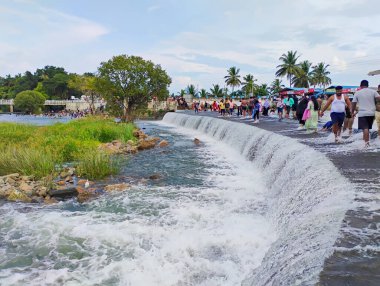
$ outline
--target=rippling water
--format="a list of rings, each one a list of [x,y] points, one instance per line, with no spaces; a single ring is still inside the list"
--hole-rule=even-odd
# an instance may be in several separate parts
[[[258,267],[270,245],[276,238],[276,232],[264,215],[266,211],[266,188],[259,171],[252,163],[244,160],[239,153],[220,142],[200,134],[195,134],[203,143],[198,146],[193,143],[193,134],[183,130],[179,133],[171,127],[141,122],[142,126],[148,134],[157,135],[170,142],[170,147],[142,152],[130,158],[124,167],[121,176],[114,181],[128,180],[134,182],[131,190],[120,194],[106,195],[85,204],[69,201],[49,206],[2,203],[0,207],[0,285],[7,285],[238,285],[254,268]],[[146,179],[154,173],[161,177],[157,180]]]
[[[42,116],[26,115],[6,114],[0,114],[0,122],[9,122],[22,123],[26,123],[36,125],[49,125],[57,123],[62,123],[67,122],[71,120],[71,118],[66,116],[64,117],[59,117],[55,118]]]

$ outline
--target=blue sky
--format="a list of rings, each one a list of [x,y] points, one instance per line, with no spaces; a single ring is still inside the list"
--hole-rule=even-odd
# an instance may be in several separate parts
[[[271,83],[275,78],[276,65],[280,64],[278,57],[290,50],[297,50],[301,60],[309,60],[314,63],[323,62],[330,64],[331,77],[334,84],[356,85],[366,77],[374,87],[380,83],[380,77],[368,77],[367,72],[380,68],[380,1],[372,0],[236,0],[186,0],[132,1],[110,0],[106,1],[86,0],[0,0],[0,75],[23,73],[27,70],[33,71],[46,65],[62,66],[69,72],[95,72],[100,63],[120,54],[137,55],[161,65],[172,78],[171,92],[176,93],[189,84],[208,89],[214,84],[224,85],[224,77],[229,67],[234,66],[238,67],[242,76],[251,73],[261,83]]]

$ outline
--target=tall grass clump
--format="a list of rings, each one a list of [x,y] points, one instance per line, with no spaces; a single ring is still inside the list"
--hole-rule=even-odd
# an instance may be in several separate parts
[[[57,161],[51,153],[41,149],[27,148],[7,148],[0,153],[0,175],[5,175],[11,173],[18,173],[24,175],[32,175],[36,178],[39,179],[46,176],[51,175],[54,173]]]
[[[79,176],[85,177],[89,179],[100,179],[108,176],[113,175],[118,173],[120,168],[119,163],[116,159],[107,154],[100,152],[90,152],[82,155],[79,162],[77,166],[77,171]]]
[[[73,162],[77,164],[81,174],[86,176],[90,179],[102,178],[115,173],[118,171],[117,162],[109,156],[102,153],[99,149],[99,144],[119,140],[126,143],[129,140],[135,141],[133,133],[136,127],[132,124],[118,124],[111,120],[102,119],[97,117],[88,117],[63,124],[59,123],[51,126],[45,126],[41,127],[23,124],[7,123],[0,123],[0,175],[10,174],[16,172],[26,175],[33,175],[40,178],[54,174],[55,170],[65,163]]]

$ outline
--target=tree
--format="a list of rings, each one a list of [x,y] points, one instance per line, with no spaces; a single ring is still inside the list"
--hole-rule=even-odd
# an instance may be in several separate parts
[[[271,84],[270,89],[271,93],[274,94],[278,94],[282,88],[283,89],[285,86],[281,83],[283,82],[279,79],[275,79]]]
[[[171,78],[167,75],[166,71],[162,69],[160,65],[156,65],[150,61],[147,61],[140,57],[134,56],[120,55],[114,57],[106,62],[102,62],[98,70],[98,76],[99,80],[96,81],[97,88],[107,101],[107,107],[111,107],[111,111],[116,114],[122,114],[122,121],[133,121],[135,113],[138,109],[146,108],[149,101],[155,98],[159,100],[163,100],[167,98],[169,94],[168,88],[171,83]]]
[[[311,70],[312,63],[307,60],[305,60],[299,64],[299,68],[295,75],[295,77],[293,79],[293,83],[294,87],[303,87],[308,88],[312,82],[313,74]]]
[[[64,73],[57,73],[51,78],[47,78],[42,81],[42,83],[43,89],[50,99],[67,99],[69,98],[68,91],[69,90],[68,83],[70,78],[68,74]]]
[[[26,113],[38,113],[42,108],[44,106],[45,98],[41,93],[34,91],[29,90],[27,91],[23,91],[17,94],[14,103],[16,109]]]
[[[224,77],[227,85],[232,87],[232,94],[234,90],[234,87],[238,87],[241,85],[240,74],[239,76],[240,69],[239,69],[235,67],[231,67],[227,72],[228,72],[228,75]]]
[[[207,89],[201,89],[200,92],[200,97],[202,98],[206,98],[208,95],[207,91],[205,90]]]
[[[70,79],[68,83],[69,88],[76,90],[80,90],[81,94],[85,95],[84,99],[88,102],[90,106],[90,110],[91,114],[94,114],[95,110],[95,101],[99,100],[100,98],[99,94],[97,90],[96,82],[97,78],[92,74],[88,73],[84,75],[77,75],[75,74],[71,75]]]
[[[254,89],[258,86],[254,83],[258,80],[253,78],[255,77],[251,74],[247,74],[243,79],[245,81],[241,84],[243,85],[242,90],[245,92],[246,96],[250,94],[252,94],[253,96]]]
[[[262,84],[256,88],[255,92],[257,96],[266,96],[269,92],[269,88],[267,84]]]
[[[285,76],[288,78],[290,86],[291,88],[292,84],[294,75],[296,75],[299,70],[299,66],[297,63],[299,56],[297,55],[297,51],[293,52],[294,51],[288,51],[287,54],[283,54],[279,59],[283,63],[277,66],[277,68],[279,68],[276,72],[276,77],[281,77]]]
[[[192,84],[188,85],[186,89],[187,93],[193,95],[191,96],[196,97],[197,93],[196,87]]]
[[[218,84],[213,84],[213,86],[214,87],[210,88],[211,95],[215,97],[222,97],[223,95],[223,89],[221,88],[220,87]]]
[[[321,62],[314,66],[313,67],[313,72],[312,70],[313,76],[314,84],[322,86],[324,89],[326,85],[330,85],[331,83],[331,79],[328,75],[331,73],[326,69],[329,67],[329,64],[326,65],[325,63]]]

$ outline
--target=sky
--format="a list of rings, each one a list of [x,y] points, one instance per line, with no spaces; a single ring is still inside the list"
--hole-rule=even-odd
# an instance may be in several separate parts
[[[47,65],[59,66],[72,73],[96,72],[101,63],[121,54],[140,56],[162,66],[173,80],[169,91],[176,94],[190,84],[209,90],[213,84],[225,85],[224,77],[231,66],[239,68],[242,77],[249,73],[254,75],[259,84],[265,83],[270,84],[275,78],[276,67],[280,64],[279,57],[291,49],[301,56],[298,60],[309,60],[314,64],[321,62],[328,64],[333,84],[358,85],[362,79],[369,79],[371,87],[380,84],[380,76],[370,77],[366,75],[370,71],[380,69],[380,1],[376,0],[199,0],[6,0],[0,0],[0,76],[13,75],[27,71],[34,71]],[[283,84],[289,85],[287,78],[282,78]]]

